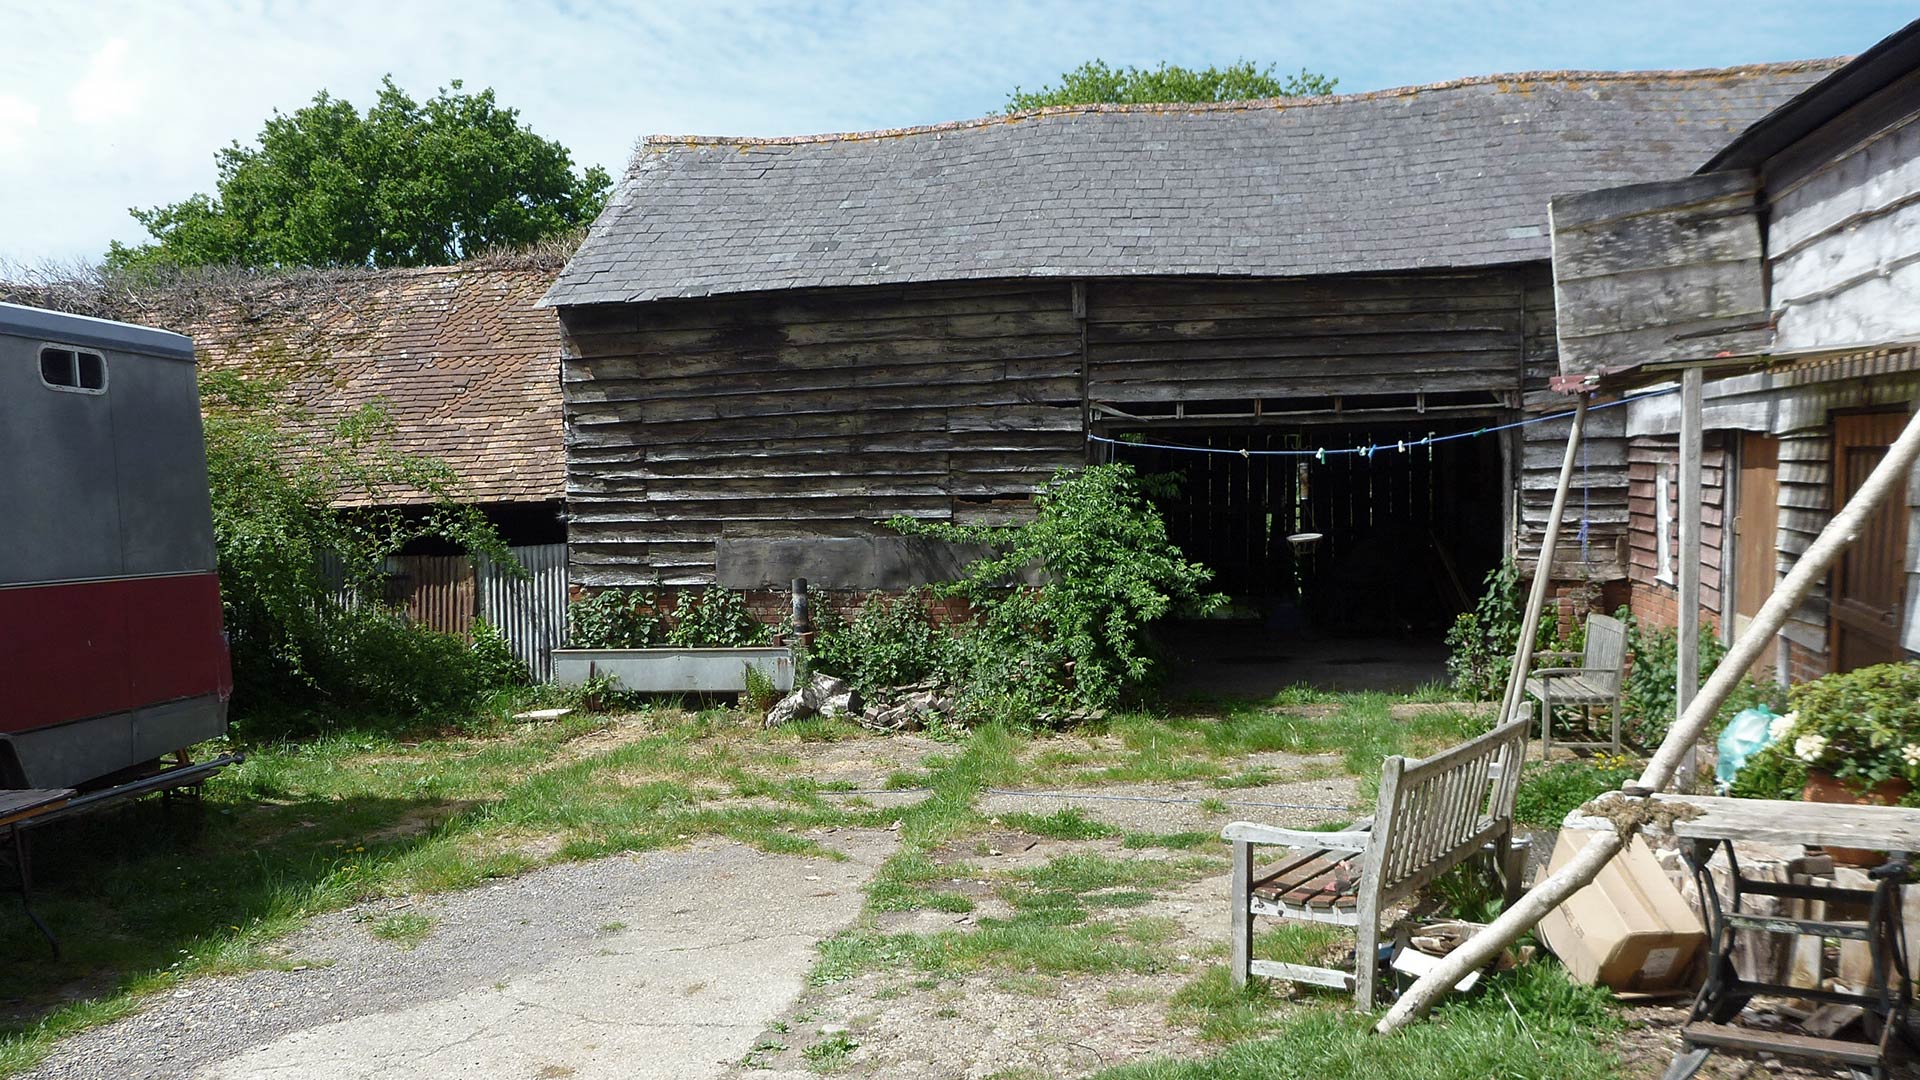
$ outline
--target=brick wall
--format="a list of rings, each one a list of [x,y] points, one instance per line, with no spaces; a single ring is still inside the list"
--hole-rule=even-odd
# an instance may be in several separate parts
[[[1678,439],[1672,436],[1638,436],[1631,441],[1629,463],[1629,608],[1643,624],[1672,628],[1678,625],[1678,585],[1659,581],[1659,543],[1658,476],[1664,471],[1669,478],[1668,537],[1672,559],[1667,569],[1676,578],[1678,571]],[[1721,608],[1722,548],[1727,463],[1726,440],[1720,432],[1705,435],[1701,465],[1702,505],[1700,598],[1703,624],[1718,628]]]

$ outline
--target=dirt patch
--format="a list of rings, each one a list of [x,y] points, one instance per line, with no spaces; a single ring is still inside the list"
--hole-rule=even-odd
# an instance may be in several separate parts
[[[823,1045],[851,1045],[837,1073],[863,1077],[914,1077],[923,1080],[982,1080],[987,1077],[1063,1077],[1084,1075],[1145,1058],[1193,1056],[1204,1049],[1190,1033],[1166,1025],[1166,998],[1185,981],[1185,976],[1114,974],[1091,977],[973,974],[926,987],[891,973],[867,975],[808,995],[802,1010],[760,1038],[766,1049],[727,1074],[735,1079],[805,1077]]]
[[[1434,714],[1457,713],[1473,716],[1489,715],[1495,707],[1491,702],[1424,702],[1398,703],[1389,706],[1389,715],[1395,719],[1407,719]]]
[[[1253,820],[1289,827],[1307,827],[1351,820],[1363,798],[1359,779],[1341,775],[1223,790],[1201,781],[1105,785],[1095,790],[1038,789],[999,791],[981,797],[979,811],[990,816],[1019,813],[1045,815],[1071,809],[1123,831],[1143,833],[1216,832],[1231,820]]]
[[[799,743],[779,748],[780,752],[798,759],[797,765],[780,770],[783,776],[808,778],[821,785],[850,784],[856,791],[881,791],[893,773],[922,770],[929,757],[958,752],[955,746],[919,736],[897,735],[820,743]]]

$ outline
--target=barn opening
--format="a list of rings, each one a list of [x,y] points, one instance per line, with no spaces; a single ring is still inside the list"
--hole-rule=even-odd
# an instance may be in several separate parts
[[[1505,483],[1499,436],[1479,433],[1498,422],[1498,416],[1343,420],[1330,410],[1322,422],[1179,426],[1178,419],[1115,434],[1115,456],[1146,474],[1169,474],[1176,483],[1160,500],[1171,537],[1184,553],[1214,570],[1213,586],[1233,600],[1227,617],[1172,627],[1168,642],[1211,681],[1259,691],[1300,681],[1337,689],[1406,689],[1444,677],[1444,633],[1458,614],[1472,606],[1485,576],[1501,559]]]

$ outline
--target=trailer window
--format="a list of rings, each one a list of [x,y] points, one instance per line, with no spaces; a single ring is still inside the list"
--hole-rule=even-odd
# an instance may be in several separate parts
[[[107,374],[105,358],[99,353],[49,346],[42,349],[40,355],[41,378],[46,385],[55,389],[100,393],[106,390]]]

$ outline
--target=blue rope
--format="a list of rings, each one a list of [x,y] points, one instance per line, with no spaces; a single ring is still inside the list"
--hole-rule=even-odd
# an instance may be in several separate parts
[[[1386,448],[1375,445],[1345,448],[1287,449],[1234,449],[1158,443],[1110,438],[1088,432],[1087,439],[1092,442],[1122,447],[1240,456],[1311,457],[1323,463],[1328,455],[1361,455],[1370,459],[1375,452]],[[1397,449],[1404,454],[1408,449],[1510,430],[1572,417],[1576,410],[1566,411],[1524,419],[1509,423],[1443,435],[1429,435],[1415,442],[1398,442]],[[1589,406],[1589,413],[1675,392],[1678,387],[1623,398],[1616,401]]]

